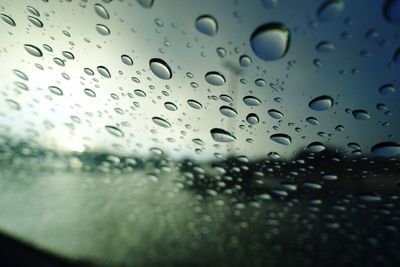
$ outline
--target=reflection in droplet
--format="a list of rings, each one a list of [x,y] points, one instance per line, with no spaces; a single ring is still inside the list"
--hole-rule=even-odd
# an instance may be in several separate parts
[[[121,59],[124,64],[129,65],[133,65],[133,60],[127,55],[121,55]]]
[[[212,71],[214,72],[208,72],[205,76],[205,80],[210,84],[216,86],[220,86],[224,84],[225,84],[226,81],[224,76],[222,74]]]
[[[100,4],[96,3],[94,6],[95,11],[97,14],[99,16],[104,19],[109,19],[110,17],[108,12],[105,7]]]
[[[259,116],[258,118],[257,114],[253,113],[251,113],[247,115],[246,120],[248,123],[254,125],[259,123]]]
[[[270,136],[270,139],[278,143],[283,145],[287,145],[291,144],[292,141],[290,136],[286,134],[280,133],[278,134],[274,134]]]
[[[357,120],[366,120],[370,118],[370,116],[367,111],[362,109],[357,109],[359,110],[353,110],[352,113],[353,117]]]
[[[288,28],[283,24],[279,23],[269,23],[260,26],[253,32],[250,38],[250,43],[253,50],[256,55],[260,58],[264,60],[269,61],[277,60],[283,57],[287,52],[289,48],[290,40],[290,32]]]
[[[198,17],[195,22],[195,26],[198,31],[206,35],[210,36],[214,36],[218,31],[218,24],[216,20],[212,16],[208,15],[204,15],[199,17]]]
[[[384,14],[384,16],[389,23],[397,25],[400,25],[400,0],[386,0],[385,3],[383,10]]]
[[[41,20],[37,18],[32,16],[28,16],[28,20],[34,25],[39,28],[42,28],[43,26],[43,24]]]
[[[58,87],[54,86],[49,86],[48,88],[50,91],[51,92],[56,95],[60,96],[63,95],[63,91]]]
[[[169,66],[164,60],[158,58],[154,58],[149,61],[149,65],[152,72],[159,78],[164,80],[168,80],[171,79],[172,75],[172,72]]]
[[[98,73],[104,77],[107,78],[111,78],[111,75],[109,71],[106,67],[102,66],[98,66],[97,69]]]
[[[4,22],[5,22],[11,26],[16,26],[16,24],[14,20],[9,16],[5,14],[0,14],[0,16]]]
[[[114,126],[107,125],[106,127],[105,125],[106,130],[111,134],[118,137],[123,137],[124,135],[124,133],[118,128]]]
[[[231,142],[236,140],[236,137],[232,134],[223,129],[219,128],[214,128],[210,130],[211,135],[214,140],[218,142]]]
[[[317,11],[317,16],[320,21],[325,22],[332,20],[339,16],[342,12],[344,10],[345,4],[343,0],[326,0],[326,1],[322,3],[319,7]]]
[[[221,106],[219,109],[222,114],[228,117],[235,117],[237,115],[237,111],[233,108],[228,106]]]
[[[285,116],[284,115],[283,113],[279,111],[274,109],[270,109],[269,111],[268,109],[268,113],[272,118],[277,119],[281,119]]]
[[[202,104],[199,102],[195,100],[191,99],[187,101],[188,105],[193,108],[196,109],[200,109],[202,108]]]
[[[400,154],[400,144],[393,142],[383,142],[375,145],[371,148],[371,152],[375,155],[381,157],[392,157],[396,156]]]
[[[102,24],[96,24],[96,28],[97,32],[104,36],[110,35],[111,32],[109,28],[106,26]]]
[[[154,0],[137,0],[138,3],[144,8],[151,8],[153,6]]]
[[[308,103],[310,104],[308,104],[311,109],[318,111],[323,111],[327,110],[331,108],[334,102],[333,98],[329,96],[324,95],[315,98]]]
[[[41,57],[43,55],[40,49],[37,47],[33,45],[27,44],[25,44],[24,47],[27,52],[33,56],[37,57]]]
[[[158,117],[154,117],[153,116],[152,121],[159,126],[166,128],[170,128],[171,126],[171,124],[166,120],[162,118]]]
[[[379,93],[383,95],[387,95],[395,93],[395,88],[393,84],[386,84],[382,85],[379,89]]]
[[[243,101],[246,105],[251,106],[257,106],[261,105],[261,101],[257,98],[253,96],[245,96],[244,98],[243,96]]]

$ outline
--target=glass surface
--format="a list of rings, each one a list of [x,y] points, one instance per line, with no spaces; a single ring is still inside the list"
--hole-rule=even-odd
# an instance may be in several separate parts
[[[399,95],[400,59],[400,1],[350,0],[303,1],[281,0],[244,0],[194,1],[174,0],[24,1],[0,0],[0,230],[41,249],[72,260],[85,261],[101,266],[307,266],[359,264],[366,266],[398,266],[400,262],[400,211],[399,206],[400,174],[400,99]]]

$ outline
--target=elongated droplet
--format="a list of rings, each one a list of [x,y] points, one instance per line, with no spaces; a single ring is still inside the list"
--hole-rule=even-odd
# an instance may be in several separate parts
[[[101,75],[106,78],[111,78],[111,75],[109,71],[106,67],[102,66],[99,66],[98,65],[97,70],[99,73]]]
[[[107,21],[110,17],[108,12],[104,6],[100,4],[96,3],[94,6],[95,11],[97,14],[99,16],[104,19],[107,19]]]
[[[393,142],[383,142],[375,145],[371,148],[371,152],[375,155],[381,157],[392,157],[396,156],[400,154],[400,144]]]
[[[292,141],[290,136],[286,134],[280,133],[278,134],[274,134],[270,136],[270,139],[278,143],[283,145],[287,145],[291,144]]]
[[[327,110],[331,108],[334,102],[333,98],[329,96],[324,95],[315,98],[309,102],[309,107],[314,110],[319,111],[323,111]]]
[[[326,0],[326,1],[322,3],[319,7],[317,11],[317,15],[318,19],[322,22],[326,22],[334,19],[340,15],[344,9],[345,5],[344,1],[342,0]]]
[[[209,36],[213,36],[217,34],[218,30],[218,24],[215,18],[209,15],[204,15],[199,17],[198,17],[195,22],[195,26],[198,31],[204,34]]]
[[[236,140],[236,137],[232,134],[223,129],[219,128],[214,128],[210,130],[211,135],[214,140],[218,142],[232,142]]]
[[[158,58],[154,58],[149,61],[149,65],[152,72],[159,78],[164,80],[168,80],[171,79],[172,75],[172,72],[169,66],[164,60]]]
[[[5,14],[0,14],[0,16],[4,22],[5,22],[11,26],[16,26],[16,24],[14,20],[9,16]]]
[[[205,76],[205,80],[210,84],[216,86],[220,86],[224,84],[225,84],[226,81],[224,76],[218,72],[212,71],[214,72],[208,72]]]
[[[124,135],[124,133],[118,128],[114,126],[107,125],[106,127],[105,125],[106,130],[111,134],[118,137],[123,137]]]
[[[166,120],[162,118],[158,117],[154,117],[153,116],[152,121],[159,126],[166,128],[170,128],[171,126],[171,124]]]

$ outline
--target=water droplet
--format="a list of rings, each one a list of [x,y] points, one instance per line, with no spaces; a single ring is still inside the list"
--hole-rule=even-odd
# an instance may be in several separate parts
[[[250,38],[250,43],[253,50],[256,55],[260,58],[264,60],[269,61],[277,60],[283,57],[287,52],[289,48],[290,38],[290,32],[288,28],[283,24],[279,23],[269,23],[260,26],[253,32]]]
[[[318,125],[321,123],[314,117],[309,117],[305,119],[307,120],[306,121],[312,125]]]
[[[43,25],[42,21],[37,18],[32,16],[28,16],[28,20],[34,25],[39,28],[42,28],[43,26]]]
[[[242,55],[239,60],[240,66],[244,67],[248,67],[252,62],[252,60],[249,56],[245,55]]]
[[[172,75],[172,72],[169,66],[166,62],[161,59],[157,58],[154,58],[150,60],[149,63],[150,68],[154,74],[155,75],[159,78],[164,80],[168,80],[171,79]]]
[[[224,48],[220,47],[216,49],[217,55],[222,58],[226,56],[226,50]]]
[[[389,23],[393,24],[400,25],[400,0],[387,0],[389,1],[385,1],[385,2],[384,9],[383,7],[384,16]]]
[[[352,113],[353,117],[357,120],[367,120],[371,117],[370,116],[367,111],[360,109],[356,110],[353,110]]]
[[[322,177],[322,179],[329,181],[337,180],[338,178],[339,177],[335,174],[324,174]]]
[[[151,8],[153,6],[154,0],[137,0],[138,3],[144,8]]]
[[[253,96],[245,96],[244,98],[243,96],[243,101],[246,105],[251,106],[257,106],[261,105],[261,101],[257,98]]]
[[[105,125],[106,130],[111,134],[117,137],[123,137],[124,135],[124,133],[118,128],[114,126],[107,125],[106,127]]]
[[[15,69],[14,68],[13,72],[15,75],[22,79],[26,81],[28,81],[28,76],[23,72],[19,70]]]
[[[321,152],[325,150],[325,146],[322,143],[318,142],[312,142],[314,143],[310,143],[307,147],[307,151],[311,153],[317,153]]]
[[[221,106],[219,109],[222,114],[228,117],[234,117],[238,115],[236,114],[238,114],[236,110],[231,107],[227,106]]]
[[[158,117],[154,117],[153,116],[152,121],[159,126],[166,128],[170,128],[171,126],[171,124],[166,120],[162,118]]]
[[[134,90],[135,95],[139,96],[140,97],[146,97],[146,94],[143,90],[137,89]]]
[[[58,87],[54,86],[49,86],[48,88],[50,91],[51,92],[56,95],[61,96],[63,95],[63,91]]]
[[[344,130],[344,126],[340,125],[337,125],[335,128],[336,131],[343,132]]]
[[[283,113],[279,111],[274,109],[270,109],[269,111],[268,109],[268,113],[272,118],[277,119],[281,119],[285,116],[284,115]]]
[[[129,65],[133,65],[133,60],[127,55],[121,55],[121,59],[124,64]]]
[[[393,84],[386,84],[382,85],[379,89],[379,93],[383,95],[387,95],[395,93],[395,88]]]
[[[280,155],[276,152],[272,152],[268,153],[268,158],[272,160],[276,160],[280,159]]]
[[[57,65],[61,66],[65,66],[65,64],[64,60],[63,60],[59,58],[54,58],[53,60]]]
[[[88,75],[93,76],[94,74],[93,70],[92,70],[89,68],[84,68],[84,72]]]
[[[198,17],[195,22],[195,26],[198,31],[204,34],[209,36],[213,36],[217,34],[218,30],[218,24],[216,20],[211,16],[207,15],[203,15],[199,17]]]
[[[381,201],[381,197],[376,194],[372,193],[362,193],[357,195],[358,199],[362,200],[360,201],[371,202],[376,202]]]
[[[87,88],[83,90],[85,91],[84,92],[87,96],[92,97],[96,97],[96,93],[92,90],[88,88]]]
[[[304,182],[303,185],[304,188],[318,190],[322,189],[322,186],[319,184],[315,182],[307,181],[309,182]]]
[[[104,77],[107,78],[111,78],[111,75],[109,71],[106,67],[102,66],[98,66],[97,69],[98,73]]]
[[[71,52],[67,51],[62,51],[62,55],[66,58],[70,60],[73,60],[75,58],[73,54]]]
[[[393,142],[383,142],[375,145],[371,148],[371,152],[375,155],[381,157],[392,157],[396,156],[400,154],[400,144]]]
[[[193,108],[196,109],[200,109],[202,108],[202,104],[195,100],[191,99],[187,101],[188,105]]]
[[[318,9],[316,14],[319,20],[323,22],[326,22],[334,19],[340,15],[344,9],[345,5],[344,1],[342,0],[327,0],[321,4]]]
[[[165,108],[170,111],[174,111],[178,110],[177,106],[173,103],[171,102],[165,102],[164,105]]]
[[[246,120],[248,123],[254,125],[259,123],[259,116],[258,118],[257,114],[253,113],[251,113],[247,115]]]
[[[37,47],[33,45],[27,44],[25,44],[24,47],[27,52],[33,56],[37,57],[41,57],[43,55],[40,49]]]
[[[290,136],[286,134],[280,133],[278,134],[274,134],[270,136],[270,139],[278,143],[283,145],[287,145],[291,144],[292,141]]]
[[[5,100],[8,105],[11,109],[20,110],[21,108],[20,104],[17,102],[11,99],[7,99]]]
[[[205,76],[205,80],[210,84],[216,86],[220,86],[224,84],[225,84],[226,81],[224,76],[221,74],[217,72],[208,72]]]
[[[319,52],[325,53],[334,51],[335,50],[335,46],[330,42],[326,41],[323,41],[319,42],[316,46],[316,50]]]
[[[102,24],[96,24],[96,28],[97,32],[104,36],[110,35],[111,32],[109,28],[106,26]]]
[[[224,101],[229,103],[233,101],[232,97],[229,97],[231,96],[225,94],[221,94],[220,97],[220,99]]]
[[[5,14],[0,14],[0,16],[4,22],[5,22],[11,26],[16,26],[16,24],[14,20],[9,16]]]
[[[97,14],[99,16],[104,19],[106,19],[106,20],[110,18],[109,14],[105,7],[103,5],[96,3],[94,6],[95,11]]]
[[[310,104],[308,104],[310,108],[316,111],[323,111],[327,110],[331,108],[334,102],[333,98],[329,96],[324,95],[315,98],[308,103]]]
[[[33,15],[39,17],[40,17],[40,14],[38,10],[31,6],[27,6],[27,10]]]
[[[211,135],[213,139],[217,142],[231,142],[236,140],[236,137],[232,134],[223,129],[219,128],[214,128],[210,130]]]
[[[279,0],[262,0],[262,5],[263,3],[264,7],[269,8],[274,8],[278,7],[279,3]]]

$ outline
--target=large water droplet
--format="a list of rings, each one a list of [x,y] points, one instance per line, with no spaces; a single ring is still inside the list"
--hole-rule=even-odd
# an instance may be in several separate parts
[[[171,124],[166,120],[162,118],[158,117],[154,117],[153,116],[152,121],[159,126],[166,128],[170,128],[171,126]]]
[[[287,52],[289,48],[290,38],[290,32],[288,28],[283,24],[279,23],[269,23],[260,26],[253,32],[250,38],[250,43],[253,50],[256,55],[260,58],[267,61],[277,60],[283,57]]]
[[[314,117],[307,117],[306,120],[307,122],[313,125],[318,125],[321,123]]]
[[[99,16],[104,19],[109,19],[110,17],[108,12],[104,6],[100,4],[96,3],[94,6],[95,11],[97,14]]]
[[[246,105],[251,106],[257,106],[261,105],[261,101],[257,98],[253,96],[245,96],[244,98],[243,96],[243,101]]]
[[[259,116],[258,118],[257,114],[253,113],[251,113],[247,115],[246,120],[248,123],[254,125],[259,123]]]
[[[127,55],[121,55],[121,59],[124,64],[129,65],[133,65],[133,60]]]
[[[51,92],[56,95],[61,96],[63,95],[63,91],[58,87],[54,86],[49,86],[48,88],[50,92]]]
[[[211,135],[214,140],[218,142],[231,142],[236,140],[236,137],[232,134],[223,129],[219,128],[214,128],[210,130]]]
[[[206,35],[210,36],[214,36],[218,31],[218,24],[216,20],[216,19],[211,16],[207,15],[203,15],[203,16],[198,17],[195,22],[195,26],[198,31]]]
[[[224,84],[225,84],[226,81],[224,76],[222,74],[212,71],[214,72],[208,72],[205,76],[205,80],[210,84],[216,86],[220,86]]]
[[[326,1],[322,3],[319,7],[317,11],[317,16],[320,21],[325,22],[332,20],[337,17],[341,14],[345,6],[345,4],[343,0],[326,0]]]
[[[277,119],[281,119],[285,116],[284,115],[283,113],[279,111],[274,109],[270,109],[269,111],[268,109],[268,113],[272,118]]]
[[[331,108],[334,102],[333,98],[329,96],[324,95],[315,98],[308,103],[310,104],[308,104],[311,109],[318,111],[323,111],[327,110]]]
[[[196,109],[200,109],[202,108],[202,104],[199,102],[195,100],[191,99],[187,101],[188,105],[193,108]]]
[[[98,73],[104,77],[107,78],[111,78],[111,75],[109,71],[106,67],[102,66],[98,66],[97,69]]]
[[[396,156],[400,154],[400,144],[393,142],[383,142],[375,145],[371,148],[371,152],[375,155],[381,157],[392,157]]]
[[[137,0],[138,3],[144,8],[151,8],[153,6],[154,0]]]
[[[164,105],[165,108],[170,111],[174,111],[178,110],[178,108],[174,103],[170,102],[165,102]]]
[[[172,72],[169,66],[166,62],[161,59],[158,58],[154,58],[150,60],[149,63],[150,68],[155,75],[159,78],[164,80],[168,80],[171,79],[172,75]]]
[[[100,32],[100,34],[105,36],[110,35],[111,31],[110,30],[106,25],[100,24],[96,24],[96,29],[99,34]]]
[[[395,88],[393,84],[386,84],[382,85],[379,89],[379,93],[383,95],[387,95],[392,94],[395,92]]]
[[[86,88],[85,90],[84,88],[84,93],[88,96],[92,97],[96,97],[96,93],[92,90],[88,88]]]
[[[9,16],[5,14],[0,14],[0,16],[4,22],[5,22],[11,26],[16,26],[16,24],[14,20]]]
[[[322,143],[318,142],[312,142],[314,143],[310,143],[307,147],[307,151],[313,153],[317,153],[321,152],[325,150],[325,146]]]
[[[27,44],[25,44],[24,47],[27,52],[33,56],[37,57],[41,57],[43,55],[40,49],[37,47],[33,45]]]
[[[270,139],[278,143],[283,145],[287,145],[291,144],[292,141],[290,136],[286,134],[280,133],[278,134],[274,134],[270,136]]]
[[[43,26],[43,25],[42,21],[37,18],[32,16],[28,16],[28,20],[34,25],[39,28],[42,28]]]
[[[383,11],[384,12],[384,16],[389,23],[399,25],[400,23],[400,0],[387,0],[385,3]]]
[[[222,114],[228,117],[235,117],[237,115],[237,111],[233,108],[228,106],[221,106],[219,109]]]
[[[123,137],[124,135],[124,133],[118,128],[114,126],[110,126],[108,125],[104,127],[106,128],[106,130],[111,134],[118,137]]]
[[[370,116],[367,111],[362,109],[357,109],[359,110],[353,110],[352,113],[353,117],[357,120],[367,120],[371,117]]]

